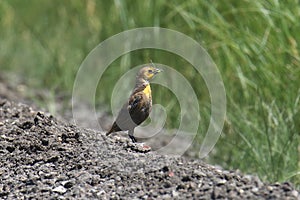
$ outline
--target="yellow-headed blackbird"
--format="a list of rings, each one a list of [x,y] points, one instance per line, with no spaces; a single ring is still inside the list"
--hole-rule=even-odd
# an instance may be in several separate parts
[[[163,71],[153,66],[145,66],[140,69],[136,76],[136,82],[135,87],[128,101],[124,104],[117,117],[110,130],[105,134],[108,135],[113,132],[123,131],[127,131],[130,138],[133,142],[137,142],[136,138],[133,135],[135,127],[136,127],[146,120],[150,112],[151,112],[152,102],[151,90],[149,81],[157,74]]]

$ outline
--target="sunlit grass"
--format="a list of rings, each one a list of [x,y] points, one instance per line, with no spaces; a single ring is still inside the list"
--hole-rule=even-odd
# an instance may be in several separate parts
[[[299,155],[300,115],[300,57],[299,53],[300,33],[300,4],[296,1],[266,1],[262,0],[252,1],[198,1],[194,0],[173,2],[159,1],[84,1],[46,1],[41,5],[40,1],[13,1],[0,1],[0,63],[1,69],[20,73],[31,88],[46,88],[53,93],[50,97],[63,93],[66,97],[71,95],[74,78],[82,61],[95,46],[107,38],[124,30],[140,27],[157,26],[174,29],[194,38],[207,49],[220,70],[226,88],[227,98],[227,119],[223,134],[210,158],[210,162],[219,164],[226,168],[238,168],[247,173],[255,173],[266,180],[273,181],[282,181],[289,180],[299,185],[300,181],[299,173],[300,167]],[[202,117],[199,134],[205,133],[210,117],[210,102],[207,89],[202,79],[186,61],[171,53],[155,50],[142,50],[129,53],[117,59],[105,73],[105,77],[98,86],[101,91],[97,98],[98,106],[109,106],[112,89],[118,78],[130,68],[152,60],[173,67],[185,76],[191,83],[199,99]],[[178,126],[177,119],[180,109],[174,95],[155,86],[154,101],[161,103],[169,109],[167,124],[170,129]],[[53,104],[48,103],[48,107],[54,110]]]

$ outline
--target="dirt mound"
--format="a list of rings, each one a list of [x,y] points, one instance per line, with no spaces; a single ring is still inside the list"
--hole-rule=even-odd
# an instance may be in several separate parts
[[[110,199],[131,199],[135,198],[148,199],[156,198],[169,199],[184,199],[188,198],[203,199],[221,199],[225,198],[236,199],[299,199],[299,192],[295,190],[291,184],[287,183],[277,184],[269,184],[261,182],[257,177],[241,174],[237,172],[221,170],[197,160],[189,161],[184,158],[158,155],[154,152],[144,153],[126,138],[110,137],[104,137],[104,133],[88,129],[82,129],[75,126],[58,120],[50,115],[36,111],[26,105],[13,103],[0,98],[0,173],[1,177],[0,188],[0,198],[16,199],[21,198],[58,199],[82,199],[87,198]]]

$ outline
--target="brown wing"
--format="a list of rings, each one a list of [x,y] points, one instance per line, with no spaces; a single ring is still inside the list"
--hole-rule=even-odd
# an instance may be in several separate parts
[[[135,124],[136,126],[139,125],[146,120],[149,115],[152,105],[152,100],[151,98],[147,98],[145,94],[142,92],[138,92],[130,98],[129,103],[128,109],[132,120]]]
[[[143,92],[139,92],[132,94],[128,102],[129,103],[124,104],[121,110],[118,115],[118,116],[111,129],[107,134],[107,135],[111,133],[111,132],[115,132],[124,130],[132,130],[137,126],[143,122],[148,117],[151,110],[152,104],[152,99],[145,96]]]

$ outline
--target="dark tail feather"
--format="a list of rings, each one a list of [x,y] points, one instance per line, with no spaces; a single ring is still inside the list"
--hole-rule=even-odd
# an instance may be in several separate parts
[[[111,130],[107,132],[106,135],[106,136],[110,135],[113,131]]]
[[[106,134],[106,136],[107,136],[114,132],[121,131],[121,130],[117,124],[115,123],[117,122],[114,122],[111,128]]]

